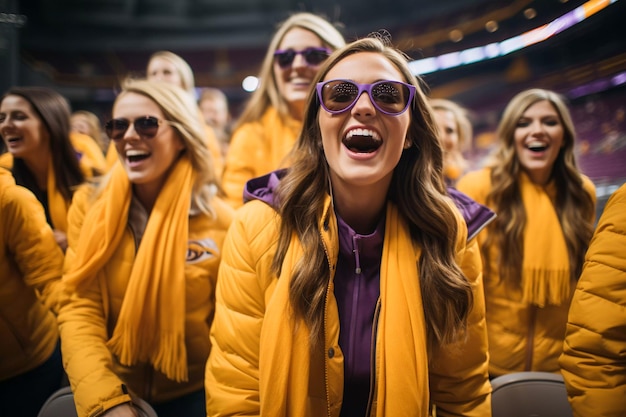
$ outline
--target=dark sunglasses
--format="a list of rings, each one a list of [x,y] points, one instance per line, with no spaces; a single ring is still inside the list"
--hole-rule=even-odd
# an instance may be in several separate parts
[[[380,81],[370,84],[360,84],[352,81],[339,79],[322,82],[316,84],[317,95],[323,109],[329,113],[334,114],[338,114],[350,110],[355,104],[363,92],[367,92],[374,107],[379,111],[387,115],[397,116],[406,111],[412,101],[417,89],[412,85],[398,81]]]
[[[123,118],[112,119],[105,123],[105,130],[108,137],[112,140],[117,141],[123,138],[131,123],[132,123],[135,131],[142,138],[151,139],[158,133],[159,125],[163,122],[154,116],[144,116],[138,118],[131,122],[127,119]]]
[[[302,55],[308,65],[312,66],[316,66],[322,63],[329,56],[331,52],[328,48],[318,47],[310,47],[300,51],[296,51],[292,49],[282,50],[275,50],[274,55],[278,64],[282,68],[286,68],[292,65],[296,55]]]

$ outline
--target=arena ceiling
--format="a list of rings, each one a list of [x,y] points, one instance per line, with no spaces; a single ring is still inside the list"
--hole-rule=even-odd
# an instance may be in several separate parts
[[[110,87],[124,75],[143,72],[150,54],[158,50],[170,50],[183,56],[194,68],[197,86],[214,85],[233,92],[240,90],[241,81],[246,75],[255,74],[277,24],[294,12],[305,11],[321,14],[338,25],[347,40],[364,36],[373,31],[385,29],[391,33],[394,43],[415,59],[467,48],[516,35],[544,24],[586,2],[586,0],[262,0],[0,0],[10,12],[22,16],[23,21],[15,26],[22,65],[52,81],[55,85],[93,89]],[[614,50],[624,46],[624,25],[617,23],[615,28],[604,28],[596,23],[596,27],[573,41],[580,43],[567,54],[598,52],[597,44],[608,45]],[[488,21],[497,22],[498,30],[491,32],[485,28]],[[548,61],[559,55],[558,51],[543,54]],[[610,42],[597,40],[603,33],[614,38]],[[453,30],[460,31],[462,39],[451,40]],[[625,0],[610,8],[624,11]]]

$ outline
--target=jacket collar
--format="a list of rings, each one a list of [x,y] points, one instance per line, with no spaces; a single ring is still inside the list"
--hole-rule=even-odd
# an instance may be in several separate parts
[[[490,223],[496,218],[496,214],[484,205],[478,203],[465,194],[453,188],[449,187],[447,192],[461,213],[466,223],[468,231],[468,241],[474,237]],[[276,202],[274,196],[274,191],[282,178],[287,174],[287,169],[281,169],[257,178],[252,179],[246,183],[244,190],[244,203],[254,199],[260,200],[276,209]],[[329,197],[325,205],[322,225],[324,230],[328,230],[328,223],[330,220],[330,210],[331,206]]]

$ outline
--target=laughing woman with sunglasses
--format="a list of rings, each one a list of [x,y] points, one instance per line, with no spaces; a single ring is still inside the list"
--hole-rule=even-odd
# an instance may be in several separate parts
[[[116,148],[120,161],[100,183],[77,191],[70,213],[69,247],[66,258],[63,280],[66,290],[61,302],[59,318],[64,363],[72,388],[79,417],[101,415],[110,416],[133,416],[132,395],[138,396],[152,404],[160,417],[175,416],[204,417],[205,413],[203,382],[205,365],[210,349],[209,334],[214,308],[214,291],[223,240],[232,217],[232,209],[216,196],[216,179],[194,100],[180,88],[167,83],[139,80],[127,83],[114,103],[112,120],[106,123],[105,130]]]
[[[335,53],[321,66],[316,89],[307,99],[302,133],[292,153],[292,167],[248,182],[246,193],[248,201],[238,212],[226,239],[216,294],[216,313],[211,333],[212,351],[206,368],[207,411],[209,416],[255,415],[276,417],[297,416],[428,416],[434,405],[438,416],[487,416],[491,414],[480,256],[473,235],[485,222],[468,212],[491,217],[492,213],[469,200],[463,217],[446,191],[443,178],[443,156],[431,111],[424,95],[410,71],[405,56],[376,37],[355,41]]]
[[[222,183],[230,204],[236,208],[243,204],[243,192],[245,183],[251,179],[287,165],[285,158],[294,144],[301,127],[306,96],[313,87],[312,81],[322,63],[333,50],[344,45],[344,39],[340,33],[332,24],[320,17],[309,13],[299,13],[293,15],[282,24],[273,36],[263,61],[259,75],[259,85],[246,105],[234,128],[226,160]]]

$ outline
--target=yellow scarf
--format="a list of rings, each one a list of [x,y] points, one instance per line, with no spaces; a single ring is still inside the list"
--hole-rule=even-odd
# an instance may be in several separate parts
[[[548,305],[562,305],[570,300],[570,268],[567,248],[559,220],[548,191],[554,188],[554,183],[548,184],[547,189],[533,183],[523,172],[520,177],[521,194],[526,214],[526,224],[524,230],[524,255],[522,267],[522,278],[523,300],[541,307]]]
[[[146,360],[169,378],[178,382],[188,380],[187,355],[184,336],[185,316],[185,261],[187,246],[190,199],[194,178],[192,165],[184,155],[172,170],[154,205],[135,259],[118,320],[111,339],[106,343],[123,365],[130,366]],[[102,194],[87,215],[80,235],[75,265],[64,277],[64,281],[71,289],[81,285],[100,272],[117,248],[126,228],[132,192],[131,185],[121,164],[116,164],[112,169],[110,180]]]
[[[414,248],[406,224],[402,221],[396,208],[390,204],[387,210],[385,241],[381,263],[381,309],[377,331],[376,360],[377,394],[376,416],[427,416],[429,408],[428,363],[426,348],[426,329],[416,260],[420,252]],[[295,325],[289,299],[289,271],[304,256],[301,246],[293,240],[287,253],[283,267],[283,276],[278,280],[265,314],[260,347],[260,394],[261,416],[281,417],[294,416],[307,416],[307,398],[311,360],[308,329],[301,321]],[[343,387],[341,381],[329,381],[327,387],[331,399],[340,394]],[[334,326],[338,320],[336,307],[328,306],[328,326]],[[333,292],[331,282],[329,291]],[[328,300],[334,300],[331,294]]]

